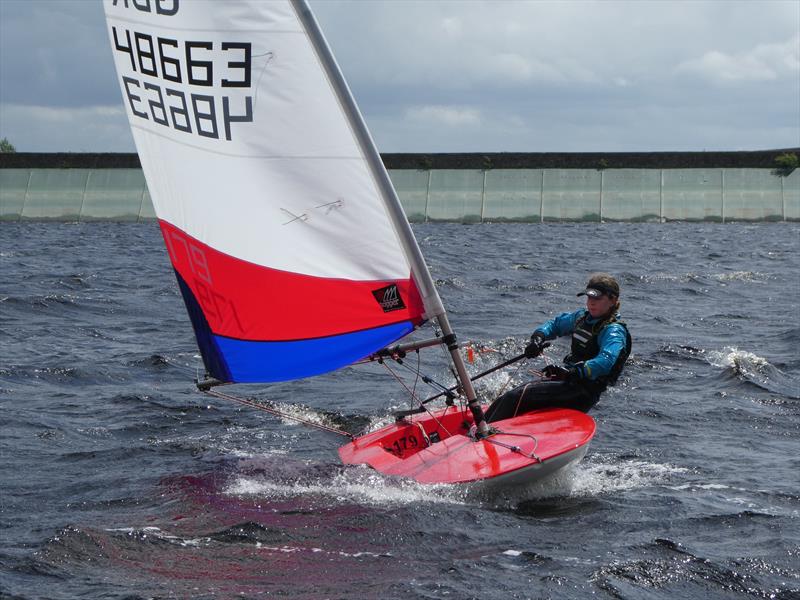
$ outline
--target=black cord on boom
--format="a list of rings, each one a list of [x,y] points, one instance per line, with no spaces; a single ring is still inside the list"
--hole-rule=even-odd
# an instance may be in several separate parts
[[[471,381],[474,381],[525,358],[525,354],[523,353],[493,367],[470,378]],[[438,394],[435,395],[428,398],[421,403],[423,405],[427,404],[436,399],[444,395],[450,395],[460,387],[457,385],[446,389]]]
[[[452,395],[452,390],[430,377],[422,373],[419,368],[415,369],[409,366],[401,360],[394,360],[396,362],[410,372],[414,374],[425,383],[435,388],[442,390],[442,394]]]

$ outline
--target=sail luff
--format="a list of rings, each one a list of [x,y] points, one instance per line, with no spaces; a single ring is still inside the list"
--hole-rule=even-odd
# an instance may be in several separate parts
[[[430,273],[375,144],[343,76],[306,0],[292,0],[292,4],[297,12],[300,21],[307,33],[350,124],[376,183],[388,215],[410,264],[412,273],[423,301],[427,318],[435,318],[440,326],[452,360],[477,426],[483,435],[488,431],[479,402],[462,357],[459,351],[455,334],[452,329]]]
[[[411,267],[412,275],[416,283],[424,305],[427,318],[435,318],[445,314],[445,310],[428,268],[387,171],[384,166],[377,148],[329,46],[306,0],[292,0],[292,4],[296,11],[299,19],[305,29],[331,84],[361,149],[377,187],[389,218]]]

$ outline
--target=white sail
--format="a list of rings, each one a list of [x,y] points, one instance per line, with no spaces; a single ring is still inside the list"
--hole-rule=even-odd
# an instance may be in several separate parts
[[[348,364],[410,332],[425,319],[443,314],[442,305],[390,182],[340,72],[306,5],[302,2],[251,0],[239,1],[103,0],[122,94],[153,203],[209,372],[225,381],[266,381],[313,374]]]

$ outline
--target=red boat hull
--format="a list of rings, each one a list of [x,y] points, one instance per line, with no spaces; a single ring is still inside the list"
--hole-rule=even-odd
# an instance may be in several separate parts
[[[488,438],[476,441],[468,435],[472,422],[471,415],[453,407],[426,413],[389,425],[355,440],[339,449],[339,454],[344,464],[366,464],[384,474],[405,477],[427,484],[444,483],[451,484],[483,481],[506,485],[529,483],[582,458],[595,431],[595,421],[583,412],[567,409],[543,409],[491,424],[497,432]]]

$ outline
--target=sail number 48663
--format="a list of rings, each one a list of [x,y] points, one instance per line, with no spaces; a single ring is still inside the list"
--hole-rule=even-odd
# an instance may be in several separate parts
[[[188,41],[151,35],[113,26],[112,35],[115,53],[126,55],[129,60],[122,63],[127,74],[120,73],[126,98],[132,114],[138,118],[181,132],[209,138],[232,140],[232,123],[248,123],[253,121],[252,75],[252,48],[250,42],[234,42]],[[222,88],[232,91],[237,88],[243,90],[235,95],[217,95]],[[198,93],[204,89],[209,93]]]

